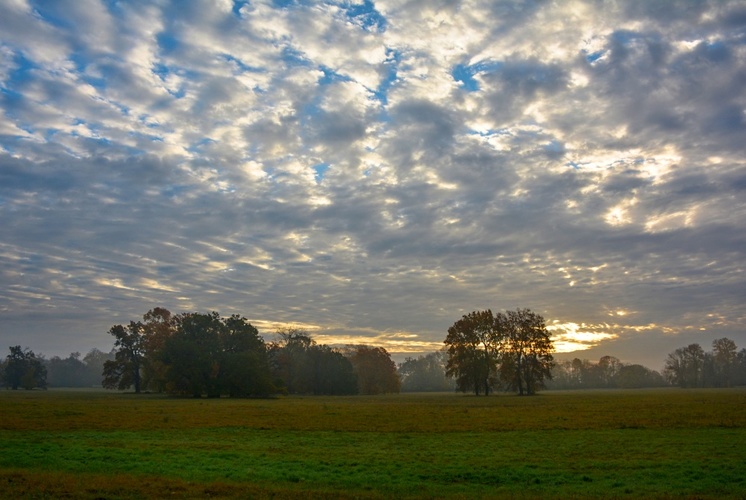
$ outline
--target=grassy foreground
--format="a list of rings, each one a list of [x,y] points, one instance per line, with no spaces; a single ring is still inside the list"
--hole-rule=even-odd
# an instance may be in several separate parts
[[[269,400],[190,400],[151,395],[66,391],[30,392],[0,391],[0,496],[6,498],[281,497],[492,497],[553,498],[576,497],[746,498],[746,389],[742,389],[546,392],[528,399],[505,394],[483,398],[454,394],[361,397],[292,397]]]

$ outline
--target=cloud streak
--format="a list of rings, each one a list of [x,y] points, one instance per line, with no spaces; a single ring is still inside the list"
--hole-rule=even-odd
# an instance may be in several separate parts
[[[653,364],[689,338],[706,344],[725,335],[744,347],[744,235],[746,176],[743,157],[746,99],[742,83],[746,69],[746,13],[741,2],[658,3],[642,2],[362,2],[56,2],[52,4],[18,0],[0,6],[0,339],[50,353],[106,345],[105,330],[155,307],[245,314],[258,324],[302,323],[326,341],[378,342],[399,353],[433,349],[460,315],[475,309],[529,307],[565,328],[561,339],[567,349],[590,348]]]

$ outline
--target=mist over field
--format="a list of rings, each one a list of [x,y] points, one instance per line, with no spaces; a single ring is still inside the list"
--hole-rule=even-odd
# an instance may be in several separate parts
[[[100,0],[39,1],[17,0],[0,2],[0,348],[19,345],[51,357],[111,348],[110,327],[137,319],[152,308],[242,315],[268,339],[277,328],[301,328],[323,345],[363,344],[384,347],[397,362],[441,349],[449,327],[470,311],[530,308],[545,318],[560,359],[597,359],[607,355],[660,370],[668,353],[695,342],[709,351],[713,340],[726,337],[746,347],[746,194],[745,132],[746,6],[742,1],[506,1],[296,0],[115,2]]]

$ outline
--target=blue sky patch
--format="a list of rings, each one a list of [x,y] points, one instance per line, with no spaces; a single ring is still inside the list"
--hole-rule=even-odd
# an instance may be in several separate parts
[[[387,26],[387,22],[384,16],[379,13],[375,8],[373,2],[366,0],[362,5],[352,5],[347,8],[347,15],[350,19],[359,23],[364,28],[370,31],[375,31],[381,33],[385,31]]]
[[[479,90],[478,80],[474,79],[474,74],[473,68],[462,64],[454,66],[452,73],[454,80],[460,82],[465,90],[472,92]]]
[[[176,50],[180,47],[181,43],[172,33],[166,32],[160,32],[156,37],[157,42],[163,54],[168,54]]]
[[[326,173],[330,167],[330,164],[326,163],[322,163],[312,166],[316,173],[315,178],[317,184],[320,184],[324,178]]]

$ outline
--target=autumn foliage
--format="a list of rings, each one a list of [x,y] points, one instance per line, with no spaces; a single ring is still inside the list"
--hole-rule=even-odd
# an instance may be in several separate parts
[[[492,389],[501,385],[508,390],[514,390],[521,395],[531,395],[544,386],[544,380],[551,378],[551,370],[554,364],[552,353],[554,348],[543,318],[527,309],[494,313],[490,310],[476,311],[465,315],[450,327],[445,341],[449,356],[445,372],[456,379],[459,389],[463,391],[473,390],[477,396],[481,393],[488,395]]]
[[[238,315],[223,318],[216,312],[171,314],[167,309],[157,308],[145,314],[142,321],[131,321],[127,326],[115,325],[108,331],[115,339],[115,359],[105,362],[103,384],[105,388],[122,390],[133,388],[136,393],[146,390],[195,397],[261,397],[273,394],[374,394],[399,392],[400,383],[395,364],[386,350],[380,347],[352,346],[340,349],[318,344],[305,331],[296,329],[279,329],[276,340],[267,344],[246,318]]]

